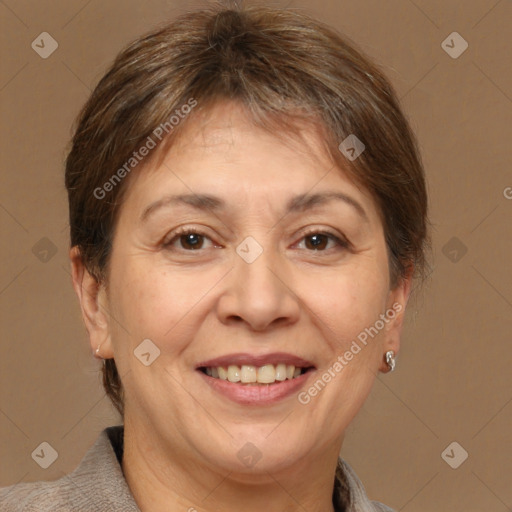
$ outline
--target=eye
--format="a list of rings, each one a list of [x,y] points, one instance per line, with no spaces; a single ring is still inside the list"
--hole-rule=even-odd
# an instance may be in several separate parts
[[[188,252],[215,247],[211,239],[204,233],[197,229],[183,228],[171,234],[169,240],[163,242],[163,247],[170,250],[182,250]],[[351,246],[348,241],[330,232],[315,231],[311,231],[303,236],[299,245],[304,241],[305,247],[308,251],[319,252],[326,252],[332,249],[347,249]],[[204,245],[207,242],[211,243],[209,247]]]
[[[304,240],[306,249],[313,251],[318,251],[322,252],[333,248],[328,246],[330,242],[334,244],[334,248],[338,247],[338,248],[345,249],[349,248],[349,242],[339,237],[334,234],[329,232],[312,231],[305,234],[301,240]]]
[[[186,228],[173,233],[172,237],[169,241],[164,241],[163,246],[167,249],[172,249],[176,248],[191,252],[195,250],[204,249],[205,240],[211,241],[207,235],[197,230]],[[173,247],[178,243],[181,247]]]

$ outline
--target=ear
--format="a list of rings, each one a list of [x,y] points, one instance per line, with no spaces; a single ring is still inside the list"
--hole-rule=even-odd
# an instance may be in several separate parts
[[[89,336],[89,340],[93,354],[97,358],[104,359],[113,358],[113,353],[110,332],[110,316],[107,309],[108,303],[104,286],[96,280],[96,278],[89,273],[84,264],[79,249],[75,246],[70,251],[70,256],[72,271],[73,287],[79,299],[82,312],[82,316]]]
[[[410,268],[406,276],[400,279],[394,288],[390,290],[388,296],[386,313],[385,314],[388,319],[383,346],[385,352],[392,350],[397,355],[400,348],[401,335],[407,302],[408,302],[412,285],[413,268]],[[384,353],[383,356],[379,370],[383,372],[388,372],[389,368],[384,359]]]

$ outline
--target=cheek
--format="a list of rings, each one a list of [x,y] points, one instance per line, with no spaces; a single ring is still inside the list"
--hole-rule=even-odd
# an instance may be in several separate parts
[[[373,325],[385,309],[388,292],[387,276],[382,274],[377,267],[375,270],[336,272],[323,278],[313,277],[302,278],[300,295],[302,300],[313,313],[312,318],[318,326],[325,334],[326,339],[336,340],[336,352],[346,350],[348,345],[363,331]],[[305,293],[308,289],[315,292]]]
[[[128,257],[126,261],[118,261],[115,273],[111,275],[111,296],[112,312],[115,319],[113,326],[117,338],[126,339],[126,331],[130,333],[131,344],[135,346],[146,338],[152,339],[158,345],[172,351],[180,351],[180,340],[189,339],[191,323],[197,324],[204,309],[205,297],[219,278],[217,274],[186,270],[171,272],[161,266],[153,265],[148,257],[147,263],[142,259]],[[124,329],[115,326],[120,323]]]

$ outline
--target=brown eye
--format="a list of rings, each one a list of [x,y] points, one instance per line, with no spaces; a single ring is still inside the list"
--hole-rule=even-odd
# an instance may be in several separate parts
[[[309,235],[305,237],[306,243],[306,248],[313,250],[321,250],[325,249],[328,243],[329,239],[328,235],[322,234],[312,234],[314,235]],[[309,239],[309,244],[308,242]]]
[[[305,248],[309,251],[327,252],[331,249],[338,250],[348,249],[350,246],[349,242],[340,238],[332,233],[326,232],[325,233],[319,232],[311,232],[304,235],[300,242],[304,241]],[[334,245],[329,246],[330,242]]]
[[[189,233],[180,236],[180,241],[182,248],[187,249],[193,250],[202,248],[204,240],[204,236],[196,233]]]
[[[174,233],[169,240],[163,243],[164,248],[171,251],[181,251],[190,252],[195,250],[208,249],[213,245],[209,237],[204,234],[192,229],[185,229]],[[210,246],[207,245],[209,242]]]

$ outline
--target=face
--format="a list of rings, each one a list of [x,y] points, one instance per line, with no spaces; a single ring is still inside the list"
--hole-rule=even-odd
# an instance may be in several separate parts
[[[97,315],[88,314],[92,349],[100,345],[102,357],[114,357],[126,391],[125,420],[140,436],[147,435],[167,454],[236,473],[274,471],[330,454],[336,457],[346,428],[363,403],[379,370],[385,371],[384,352],[398,349],[400,326],[408,288],[403,283],[390,291],[389,265],[382,223],[373,198],[331,161],[316,130],[304,124],[302,141],[280,139],[252,125],[240,105],[225,102],[192,119],[161,164],[132,175],[114,236],[107,291],[99,291]],[[262,457],[253,469],[244,464],[244,455]]]

